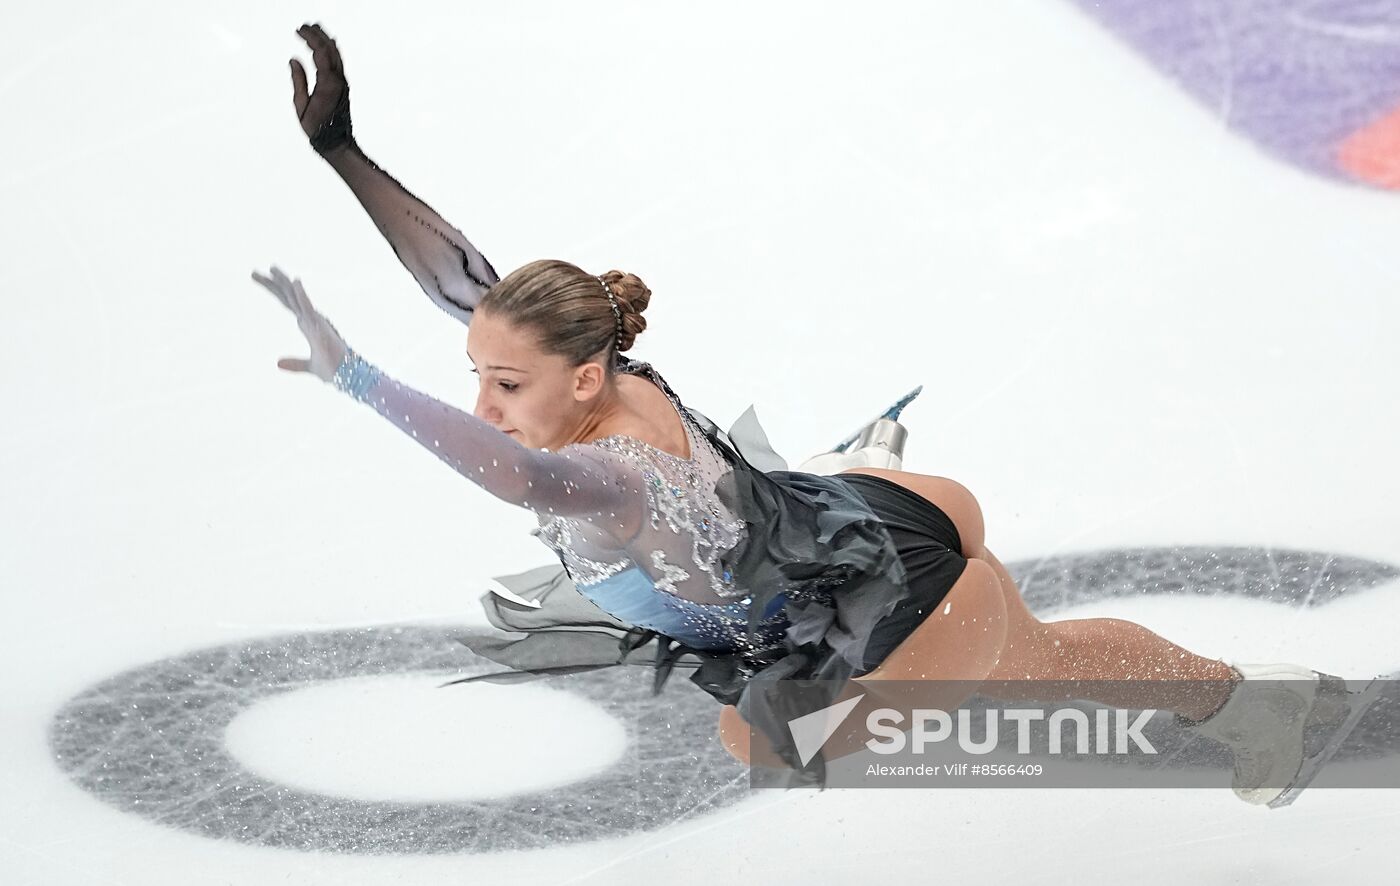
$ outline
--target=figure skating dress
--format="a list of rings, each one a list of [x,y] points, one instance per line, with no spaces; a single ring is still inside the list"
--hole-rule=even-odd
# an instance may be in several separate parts
[[[401,384],[352,352],[337,372],[336,384],[381,414],[454,469],[501,499],[537,513],[539,538],[557,554],[578,593],[589,602],[514,612],[499,597],[486,601],[493,622],[518,636],[467,634],[463,639],[473,650],[510,670],[481,678],[506,680],[643,661],[655,668],[657,692],[677,666],[691,671],[691,681],[771,734],[849,679],[872,669],[929,614],[966,566],[954,524],[934,504],[888,481],[861,475],[828,476],[759,468],[775,462],[756,423],[734,437],[685,404],[650,364],[618,356],[618,371],[646,377],[666,394],[685,427],[690,456],[665,452],[632,437],[616,435],[547,451],[528,448],[476,417]],[[434,303],[464,323],[497,277],[492,265],[455,229],[364,156],[352,142],[340,169],[385,237]],[[782,711],[749,696],[754,679],[820,680],[825,689]]]

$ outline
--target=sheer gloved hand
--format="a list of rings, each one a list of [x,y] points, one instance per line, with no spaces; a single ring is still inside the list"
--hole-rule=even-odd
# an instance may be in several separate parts
[[[353,144],[348,83],[345,78],[341,58],[335,43],[318,24],[305,24],[296,31],[312,51],[316,72],[315,89],[309,95],[306,72],[298,59],[291,58],[294,107],[302,127],[314,150],[324,156]]]
[[[350,349],[333,325],[325,317],[315,310],[305,292],[299,279],[290,279],[274,265],[270,270],[270,277],[253,272],[252,279],[272,292],[284,306],[293,312],[297,319],[298,326],[310,346],[309,358],[284,357],[278,360],[278,368],[294,372],[307,372],[326,382],[330,382]]]

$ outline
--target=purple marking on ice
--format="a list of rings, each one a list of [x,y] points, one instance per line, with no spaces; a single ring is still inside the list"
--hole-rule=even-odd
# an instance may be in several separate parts
[[[1354,132],[1400,108],[1400,3],[1393,0],[1070,0],[1140,51],[1157,67],[1218,114],[1228,128],[1247,137],[1268,153],[1322,175],[1354,181],[1337,163],[1337,147]]]

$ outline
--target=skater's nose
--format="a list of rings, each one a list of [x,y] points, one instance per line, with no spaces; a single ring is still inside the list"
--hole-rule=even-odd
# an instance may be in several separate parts
[[[494,425],[499,425],[502,414],[500,409],[492,401],[489,395],[487,387],[483,386],[478,395],[473,413],[477,417]]]

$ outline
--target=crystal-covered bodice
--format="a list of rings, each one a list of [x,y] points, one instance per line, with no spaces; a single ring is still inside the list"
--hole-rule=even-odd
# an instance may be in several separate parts
[[[659,590],[698,603],[743,603],[746,590],[736,585],[721,563],[721,555],[735,546],[745,528],[715,495],[716,482],[731,467],[648,363],[628,362],[624,369],[647,378],[663,390],[681,417],[692,458],[685,459],[627,435],[613,435],[564,449],[588,448],[607,453],[633,469],[631,473],[646,506],[638,535],[620,548],[613,534],[600,530],[594,517],[541,515],[537,535],[558,554],[574,581],[581,586],[596,583],[636,563]]]

